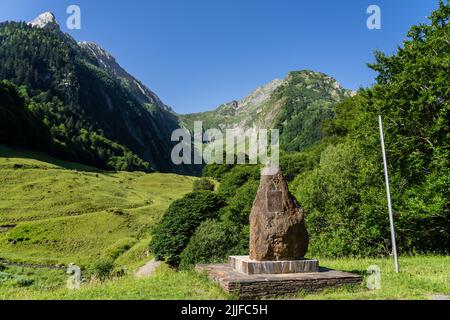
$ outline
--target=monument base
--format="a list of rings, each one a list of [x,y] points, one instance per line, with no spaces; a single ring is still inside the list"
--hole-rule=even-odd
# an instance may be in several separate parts
[[[238,271],[249,275],[256,274],[280,274],[303,273],[319,272],[319,260],[310,260],[306,259],[298,260],[276,261],[257,261],[253,260],[248,256],[229,256],[229,265],[234,269]]]
[[[212,265],[197,265],[196,270],[200,272],[206,272],[211,280],[219,284],[224,290],[227,293],[236,295],[239,299],[247,299],[264,298],[294,294],[303,291],[309,292],[314,291],[319,291],[326,288],[347,285],[356,285],[362,283],[362,277],[354,274],[322,268],[317,272],[307,273],[273,274],[245,274],[234,269],[230,265],[222,264],[214,264]]]

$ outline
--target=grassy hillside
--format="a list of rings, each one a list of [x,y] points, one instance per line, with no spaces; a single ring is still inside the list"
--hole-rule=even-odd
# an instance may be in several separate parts
[[[73,262],[86,266],[98,258],[108,256],[125,265],[144,259],[152,227],[172,201],[191,191],[194,178],[167,174],[152,174],[120,172],[116,173],[102,172],[94,168],[73,163],[60,161],[43,154],[0,146],[0,258],[10,261],[45,264],[65,264]]]

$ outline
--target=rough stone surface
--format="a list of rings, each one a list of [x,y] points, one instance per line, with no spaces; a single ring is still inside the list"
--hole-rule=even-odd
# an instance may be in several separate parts
[[[54,31],[60,31],[60,28],[54,14],[50,12],[45,12],[29,23],[32,27],[49,30]]]
[[[359,285],[362,281],[362,277],[354,274],[322,268],[321,267],[320,272],[310,273],[284,274],[262,275],[248,275],[234,270],[231,266],[224,264],[217,264],[213,265],[197,265],[195,269],[199,272],[206,272],[211,280],[219,284],[224,290],[227,293],[236,295],[239,299],[248,299],[263,298],[295,294],[300,291],[311,292],[319,291],[326,288],[343,286],[344,285]]]
[[[283,261],[257,261],[251,260],[249,256],[229,256],[229,265],[235,270],[249,275],[254,274],[281,274],[298,273],[319,272],[319,260],[309,260],[305,259],[301,260]]]
[[[305,225],[303,212],[296,200],[290,193],[286,182],[283,177],[281,170],[278,168],[269,167],[264,169],[261,176],[261,182],[252,209],[250,216],[250,259],[258,261],[272,261],[299,260],[304,258],[308,248],[308,237]]]

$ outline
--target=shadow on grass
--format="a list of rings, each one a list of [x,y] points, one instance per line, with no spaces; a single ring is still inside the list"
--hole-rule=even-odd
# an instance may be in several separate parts
[[[103,171],[97,168],[90,166],[86,165],[58,159],[52,157],[40,151],[33,151],[17,147],[11,147],[0,145],[0,158],[11,158],[11,169],[25,169],[42,168],[37,165],[14,163],[13,159],[20,159],[35,160],[54,165],[65,169],[81,171],[86,172],[103,173]]]
[[[319,271],[322,272],[337,271],[341,271],[350,273],[358,275],[362,277],[366,276],[367,275],[367,271],[363,270],[339,270],[323,267],[319,267]]]

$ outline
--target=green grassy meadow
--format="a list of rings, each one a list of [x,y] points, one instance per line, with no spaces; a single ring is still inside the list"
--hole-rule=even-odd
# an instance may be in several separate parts
[[[13,262],[21,262],[52,265],[74,263],[84,266],[101,257],[110,256],[124,266],[140,263],[145,257],[152,227],[172,201],[191,191],[194,178],[169,174],[151,174],[122,172],[114,173],[102,172],[86,166],[60,161],[39,153],[34,153],[0,146],[0,231],[0,259]]]
[[[349,258],[333,260],[325,259],[320,260],[321,265],[329,268],[351,272],[362,275],[365,277],[362,285],[337,289],[326,290],[317,294],[309,294],[299,293],[298,298],[313,300],[329,299],[338,300],[367,300],[378,299],[382,300],[386,299],[393,300],[427,300],[436,295],[450,295],[450,257],[440,256],[416,256],[412,257],[400,257],[399,261],[400,267],[400,273],[395,273],[394,263],[393,259],[385,258]],[[367,268],[372,265],[379,266],[381,273],[381,289],[377,290],[367,290]]]
[[[145,278],[136,278],[130,275],[100,283],[98,282],[85,283],[80,290],[69,290],[65,288],[66,273],[61,270],[49,270],[30,268],[13,268],[9,271],[0,272],[0,299],[35,299],[106,300],[113,299],[124,300],[189,299],[234,299],[234,297],[224,294],[219,287],[208,280],[205,275],[199,274],[194,271],[185,271],[177,272],[162,264],[152,276]],[[360,286],[345,287],[338,289],[330,289],[317,293],[308,293],[300,292],[295,296],[279,297],[283,299],[325,300],[329,299],[338,300],[367,300],[378,299],[401,300],[428,300],[439,295],[450,295],[450,274],[449,269],[450,257],[417,256],[419,257],[400,257],[401,272],[397,275],[394,271],[392,259],[354,259],[350,258],[335,260],[321,260],[321,265],[328,267],[365,275],[367,268],[371,265],[378,265],[381,270],[381,290],[368,290],[364,281]],[[3,280],[1,275],[9,272],[14,273],[18,279]],[[31,284],[23,283],[23,278],[32,280]]]
[[[194,178],[169,174],[150,174],[121,172],[115,173],[103,172],[91,167],[62,161],[49,157],[44,154],[0,146],[0,260],[7,265],[0,264],[0,299],[146,299],[233,299],[204,276],[192,270],[177,272],[163,263],[151,277],[135,278],[134,272],[152,258],[148,251],[148,246],[152,233],[152,228],[172,201],[191,191]],[[381,270],[382,281],[380,290],[368,290],[364,283],[360,286],[329,290],[314,294],[301,292],[285,299],[430,299],[435,295],[450,295],[450,257],[426,256],[400,258],[401,274],[395,274],[392,259],[362,259],[350,258],[334,260],[326,259],[321,260],[321,266],[365,275],[369,265],[378,265]],[[80,290],[66,290],[67,275],[63,266],[73,262],[85,268],[101,258],[114,259],[115,268],[122,270],[122,276],[117,276],[103,282],[92,280],[85,282]],[[50,266],[61,266],[50,270]]]

